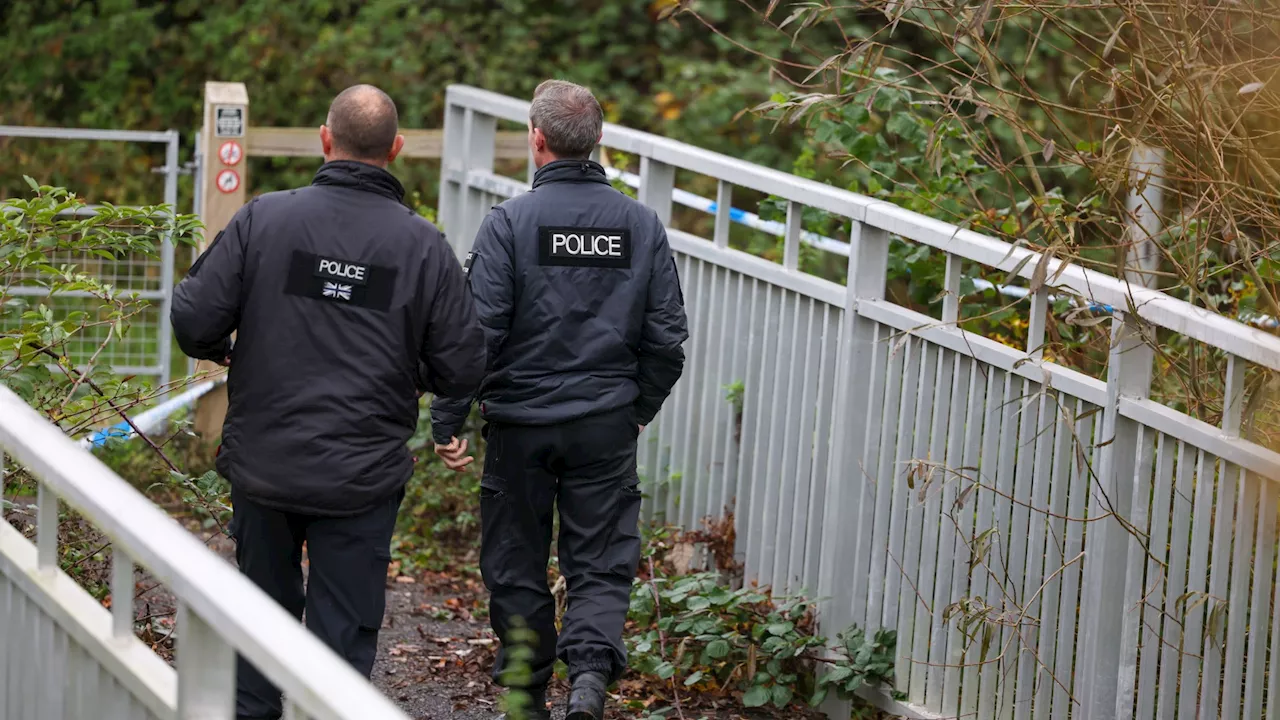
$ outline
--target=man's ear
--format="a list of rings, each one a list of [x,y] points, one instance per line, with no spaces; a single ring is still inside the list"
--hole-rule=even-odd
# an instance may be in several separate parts
[[[534,128],[532,139],[534,150],[541,152],[545,152],[547,149],[547,143],[546,136],[540,128]]]
[[[403,149],[405,142],[405,137],[398,133],[394,141],[391,149],[388,154],[387,159],[388,163],[393,162]]]
[[[319,135],[321,143],[323,156],[327,157],[332,154],[332,135],[330,130],[323,124],[319,129]]]

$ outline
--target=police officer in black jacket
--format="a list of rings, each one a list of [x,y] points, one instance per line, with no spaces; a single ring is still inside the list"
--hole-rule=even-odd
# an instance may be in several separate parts
[[[621,637],[641,548],[638,524],[641,499],[636,466],[637,436],[657,413],[683,371],[687,323],[674,260],[664,228],[655,212],[612,188],[601,166],[588,158],[601,137],[603,112],[588,89],[562,81],[547,81],[537,88],[530,110],[529,137],[537,170],[530,192],[496,206],[484,220],[467,261],[470,285],[487,341],[489,369],[478,393],[487,447],[482,483],[482,573],[490,593],[492,626],[504,642],[517,617],[538,634],[528,693],[534,697],[535,717],[546,717],[545,690],[557,656],[567,664],[572,684],[567,720],[597,720],[603,716],[605,690],[625,669],[626,655]],[[473,400],[469,394],[437,397],[432,406],[432,430],[438,451],[450,466],[459,469],[471,461],[457,436]],[[554,505],[558,505],[560,571],[567,580],[568,604],[559,638],[547,574]],[[494,676],[500,681],[506,658],[500,652]]]
[[[216,465],[232,486],[233,530],[239,569],[299,619],[305,607],[308,627],[367,677],[372,670],[385,606],[385,582],[392,531],[413,463],[405,443],[415,431],[422,392],[461,396],[475,391],[484,373],[484,339],[461,266],[439,231],[402,203],[403,187],[385,168],[402,148],[395,105],[382,90],[362,84],[338,94],[320,133],[325,161],[309,187],[259,196],[240,209],[175,289],[171,319],[178,344],[192,357],[230,364],[229,404]],[[281,692],[241,658],[237,668],[237,717],[280,718]],[[305,592],[300,562],[304,541],[308,550],[309,570]]]

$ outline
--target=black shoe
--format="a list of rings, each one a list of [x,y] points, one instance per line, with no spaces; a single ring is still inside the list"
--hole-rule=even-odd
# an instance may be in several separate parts
[[[590,671],[581,673],[574,678],[569,698],[567,714],[565,720],[603,720],[607,686],[606,679],[602,674]]]

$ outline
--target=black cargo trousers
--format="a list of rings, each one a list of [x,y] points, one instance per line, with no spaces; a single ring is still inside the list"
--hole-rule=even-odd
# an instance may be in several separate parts
[[[493,670],[497,683],[539,689],[549,682],[557,656],[567,664],[571,678],[584,671],[597,671],[613,683],[626,668],[626,652],[622,640],[631,589],[642,549],[638,526],[641,501],[636,464],[638,428],[631,407],[552,426],[524,426],[490,422],[484,429],[487,444],[481,495],[482,531],[481,570],[490,598],[491,624],[503,644]],[[529,679],[503,678],[510,629],[521,621],[536,635]],[[555,602],[547,584],[554,511],[558,507],[560,522],[558,545],[560,571],[567,581],[568,600],[561,633],[556,632]]]
[[[390,543],[404,492],[403,488],[376,506],[358,515],[339,517],[316,516],[278,510],[254,503],[232,486],[233,517],[230,529],[236,541],[236,557],[239,570],[300,621],[305,611],[307,628],[365,677],[370,677],[376,655],[378,635],[385,611],[387,570],[390,560]],[[283,715],[281,691],[243,657],[236,656],[237,720],[277,720]],[[305,590],[301,562],[304,541],[309,561]]]

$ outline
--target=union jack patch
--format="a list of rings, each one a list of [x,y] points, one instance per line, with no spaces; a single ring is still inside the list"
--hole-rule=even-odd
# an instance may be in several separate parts
[[[322,292],[325,297],[350,301],[351,297],[352,286],[347,284],[341,284],[330,282],[324,282]]]

